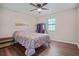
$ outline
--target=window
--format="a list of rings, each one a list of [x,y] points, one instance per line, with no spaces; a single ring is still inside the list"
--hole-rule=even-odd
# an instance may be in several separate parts
[[[50,18],[49,20],[48,18],[47,25],[47,30],[51,31],[55,31],[56,27],[56,19],[54,18]]]

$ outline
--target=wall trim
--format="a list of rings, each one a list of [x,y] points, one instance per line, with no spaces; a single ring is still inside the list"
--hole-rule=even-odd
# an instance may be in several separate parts
[[[65,43],[77,45],[77,43],[75,42],[71,42],[59,40],[55,40],[55,39],[52,41],[56,41]]]
[[[79,44],[77,44],[78,49],[79,48]]]
[[[79,48],[79,43],[77,43],[77,47]]]

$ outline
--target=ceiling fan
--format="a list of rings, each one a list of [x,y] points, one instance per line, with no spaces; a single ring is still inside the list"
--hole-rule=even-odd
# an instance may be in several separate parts
[[[37,8],[35,9],[30,10],[30,11],[34,11],[37,10],[40,14],[42,10],[50,10],[48,8],[44,8],[45,5],[47,5],[47,3],[40,4],[40,3],[35,4],[31,3],[29,4]]]

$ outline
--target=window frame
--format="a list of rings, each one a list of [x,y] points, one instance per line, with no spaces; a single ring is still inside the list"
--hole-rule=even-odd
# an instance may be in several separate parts
[[[55,31],[56,29],[56,23],[56,18],[50,18],[47,20],[47,30],[50,31]],[[52,22],[52,23],[49,22],[53,21]],[[54,21],[53,19],[54,19],[55,19]]]

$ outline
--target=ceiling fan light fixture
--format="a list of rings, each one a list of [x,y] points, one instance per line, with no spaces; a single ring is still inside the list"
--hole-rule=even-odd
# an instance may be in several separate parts
[[[40,8],[37,9],[38,13],[39,12],[43,10]]]

